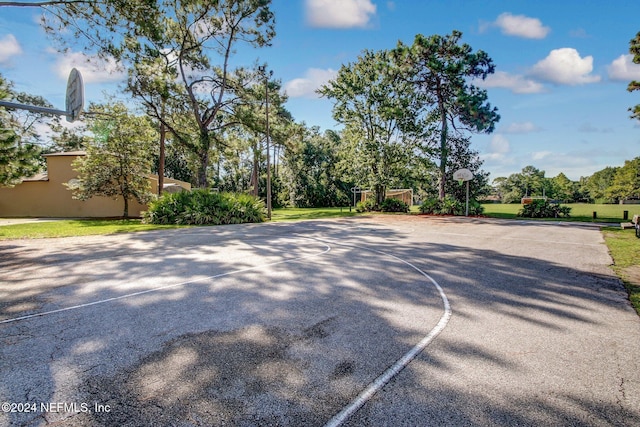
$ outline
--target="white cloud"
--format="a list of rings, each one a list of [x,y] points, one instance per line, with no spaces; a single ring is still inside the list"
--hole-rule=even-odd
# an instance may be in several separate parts
[[[539,151],[537,152],[532,152],[531,156],[532,160],[543,160],[553,155],[554,155],[554,153],[550,151]]]
[[[600,76],[590,74],[593,70],[593,56],[587,56],[582,59],[576,49],[570,48],[562,48],[552,50],[547,57],[534,65],[532,69],[532,75],[547,81],[560,84],[574,85],[592,83],[600,81]]]
[[[102,83],[119,81],[125,79],[125,74],[119,67],[115,59],[111,58],[105,60],[95,57],[91,57],[81,52],[72,52],[59,58],[53,66],[55,73],[61,78],[66,80],[72,68],[78,69],[82,75],[84,83]]]
[[[491,139],[488,145],[486,153],[481,154],[481,158],[485,161],[492,163],[510,163],[510,161],[507,161],[507,154],[510,153],[511,149],[509,140],[501,134],[494,134]]]
[[[531,122],[515,122],[510,124],[504,128],[500,127],[500,132],[504,133],[513,134],[518,134],[538,132],[542,130],[542,129]]]
[[[528,17],[524,15],[513,15],[507,12],[500,15],[492,25],[499,27],[503,34],[520,37],[534,39],[543,39],[550,33],[550,28],[543,25],[539,19]]]
[[[625,81],[640,80],[640,65],[632,62],[633,56],[634,55],[629,54],[625,55],[622,55],[613,61],[608,67],[608,75],[611,80]]]
[[[315,91],[332,79],[336,77],[337,71],[330,69],[323,69],[311,68],[306,71],[304,78],[297,78],[285,83],[284,88],[289,97],[296,98],[300,97],[309,98],[317,98],[320,96]]]
[[[368,25],[371,18],[376,12],[376,6],[369,0],[306,0],[306,20],[308,24],[313,27],[324,28],[352,28],[357,27],[362,28]]]
[[[578,131],[580,132],[587,133],[614,133],[614,129],[610,127],[606,128],[600,128],[595,126],[591,123],[585,122],[578,127]]]
[[[542,84],[533,80],[520,75],[511,74],[502,71],[498,71],[493,74],[489,75],[483,80],[478,79],[474,81],[477,86],[483,88],[492,88],[492,87],[508,89],[515,93],[521,94],[536,93],[541,93],[544,89]]]
[[[570,31],[570,36],[576,38],[586,38],[590,37],[586,30],[582,28],[580,28]]]
[[[0,39],[0,64],[6,63],[14,56],[16,56],[22,53],[21,47],[16,38],[11,34],[9,34],[4,37]]]
[[[489,145],[489,150],[491,153],[504,154],[508,153],[510,150],[510,143],[507,138],[500,134],[495,134],[492,138]]]

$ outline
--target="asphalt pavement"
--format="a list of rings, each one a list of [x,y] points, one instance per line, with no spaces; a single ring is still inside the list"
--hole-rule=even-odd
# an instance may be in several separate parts
[[[640,426],[640,320],[630,306],[623,288],[610,269],[611,260],[599,230],[592,227],[482,219],[376,216],[333,220],[180,229],[118,235],[0,242],[0,425],[139,426],[157,425],[194,426],[324,426],[347,408],[354,408],[334,425],[470,425],[527,425]],[[357,401],[359,395],[373,386],[373,392]],[[374,381],[390,372],[381,384]]]

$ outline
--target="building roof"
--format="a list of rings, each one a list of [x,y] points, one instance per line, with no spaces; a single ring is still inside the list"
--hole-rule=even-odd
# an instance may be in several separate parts
[[[44,153],[43,157],[47,157],[66,156],[82,156],[86,155],[86,151],[71,151],[67,152],[61,152],[45,154]]]

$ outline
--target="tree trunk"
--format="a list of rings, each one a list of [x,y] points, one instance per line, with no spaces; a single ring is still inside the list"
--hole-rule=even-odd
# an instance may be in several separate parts
[[[209,157],[208,150],[204,150],[199,153],[199,157],[200,163],[198,170],[198,188],[207,188],[207,170],[209,161]]]
[[[129,217],[128,212],[129,208],[128,203],[129,205],[129,201],[128,197],[123,197],[124,201],[124,206],[123,219],[128,219]]]
[[[207,171],[209,164],[209,158],[211,141],[210,140],[209,130],[205,128],[200,130],[200,146],[198,154],[200,164],[198,168],[197,178],[198,180],[198,188],[208,188]]]
[[[439,104],[441,119],[440,163],[439,200],[444,200],[445,196],[446,170],[448,153],[447,142],[447,134],[448,132],[446,111],[444,106],[444,102],[440,99]]]
[[[377,184],[376,183],[375,188],[376,206],[380,207],[384,201],[386,197],[386,186],[385,186],[381,184]]]
[[[253,152],[253,165],[251,179],[250,184],[252,187],[252,194],[256,197],[258,197],[259,190],[258,186],[259,180],[259,163],[258,152],[257,147],[254,147]]]

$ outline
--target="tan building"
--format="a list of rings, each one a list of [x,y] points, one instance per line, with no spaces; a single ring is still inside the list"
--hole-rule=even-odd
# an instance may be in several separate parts
[[[85,201],[77,200],[72,198],[72,193],[64,184],[77,177],[77,172],[73,170],[71,164],[77,157],[86,155],[84,151],[55,153],[44,155],[47,163],[47,172],[27,179],[13,188],[0,188],[0,217],[38,217],[61,218],[89,218],[122,217],[124,204],[121,197],[116,199],[104,197],[94,197]],[[129,200],[129,217],[139,217],[142,211],[146,210],[148,206],[139,204],[136,200]],[[190,191],[191,184],[184,182],[164,177],[164,188],[179,186]],[[149,175],[152,193],[157,194],[158,184],[158,175]]]

